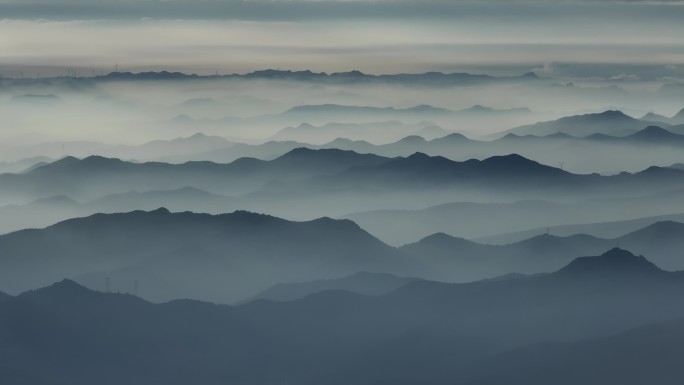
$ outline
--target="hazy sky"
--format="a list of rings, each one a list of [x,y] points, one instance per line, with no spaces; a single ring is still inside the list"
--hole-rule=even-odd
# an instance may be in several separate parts
[[[0,0],[0,51],[0,73],[9,76],[62,73],[66,67],[78,67],[83,74],[102,71],[110,72],[117,63],[120,69],[134,71],[167,69],[203,73],[245,72],[263,68],[306,69],[330,72],[357,69],[373,73],[418,72],[430,70],[453,71],[475,68],[497,68],[503,72],[538,68],[549,73],[559,63],[583,63],[589,77],[593,74],[588,64],[613,63],[643,66],[658,64],[664,70],[657,76],[680,76],[678,66],[684,62],[684,2],[594,1],[473,2],[457,1],[200,1],[54,1],[30,2],[15,0]],[[620,70],[607,76],[633,75]]]

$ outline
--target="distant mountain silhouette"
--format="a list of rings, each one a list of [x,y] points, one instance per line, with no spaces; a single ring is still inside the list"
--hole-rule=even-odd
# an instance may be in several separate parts
[[[250,301],[262,299],[276,301],[290,301],[296,299],[303,298],[309,295],[325,291],[334,290],[343,290],[364,295],[382,295],[390,292],[402,286],[418,280],[417,278],[406,278],[384,273],[376,273],[360,272],[352,275],[340,278],[297,283],[277,284],[263,291],[250,299]]]
[[[292,130],[292,141],[270,141],[262,145],[235,144],[212,150],[171,157],[161,157],[163,161],[183,162],[189,159],[228,162],[244,156],[265,159],[273,159],[296,147],[306,147],[314,149],[335,148],[363,153],[372,153],[387,157],[408,156],[418,151],[433,156],[442,156],[459,161],[475,158],[483,159],[488,157],[513,153],[547,164],[557,164],[562,158],[565,169],[579,173],[612,173],[622,171],[636,172],[656,163],[663,164],[679,162],[679,147],[683,146],[681,138],[684,134],[684,126],[668,126],[662,129],[670,133],[656,132],[652,122],[646,122],[633,131],[607,134],[592,134],[584,136],[559,132],[543,136],[535,135],[520,135],[509,133],[495,140],[475,140],[458,133],[446,134],[440,127],[430,127],[428,121],[420,121],[414,123],[398,125],[386,122],[379,126],[369,123],[355,124],[325,123],[300,125],[301,121],[285,130]],[[426,138],[425,143],[415,142],[415,135]],[[603,155],[608,152],[612,153],[610,159]],[[387,144],[370,144],[369,141]]]
[[[387,207],[388,198],[392,197],[398,206],[413,209],[420,206],[443,203],[448,192],[451,200],[466,201],[475,199],[476,192],[496,199],[515,200],[602,199],[623,197],[627,191],[631,194],[650,195],[684,188],[684,172],[672,168],[654,167],[633,174],[629,173],[607,176],[595,174],[575,174],[536,162],[515,154],[493,157],[482,160],[475,159],[459,162],[438,156],[432,156],[422,153],[416,153],[407,157],[399,157],[375,166],[352,167],[335,174],[322,174],[290,182],[269,185],[245,196],[245,202],[260,210],[280,209],[272,205],[260,206],[276,199],[289,201],[293,204],[316,203],[308,207],[336,216],[342,216],[355,210],[368,210],[377,207]],[[399,197],[409,193],[423,196],[421,205],[415,205],[408,199],[399,202]],[[356,197],[364,206],[348,204],[351,196]],[[297,215],[289,211],[277,211],[278,215]]]
[[[195,98],[189,99],[181,103],[180,105],[186,107],[198,107],[215,106],[219,104],[215,99],[207,97],[202,97],[200,98]]]
[[[106,75],[94,78],[97,80],[178,80],[197,79],[199,76],[195,74],[187,74],[179,72],[173,72],[165,71],[155,72],[151,71],[149,72],[142,72],[138,73],[126,72],[112,72]]]
[[[422,105],[406,108],[382,107],[360,106],[351,106],[332,104],[323,104],[319,105],[304,105],[294,107],[284,112],[284,115],[302,115],[306,116],[310,114],[447,114],[454,112],[447,109],[439,108],[427,105]]]
[[[17,95],[12,97],[11,101],[14,103],[30,104],[47,105],[52,105],[57,104],[63,102],[62,98],[56,95],[52,94],[25,94],[23,95]]]
[[[427,122],[423,123],[411,124],[402,123],[397,121],[387,121],[385,122],[351,123],[330,123],[320,126],[315,126],[307,123],[303,123],[295,127],[288,127],[281,130],[271,137],[275,140],[286,140],[304,142],[312,144],[323,144],[333,141],[338,138],[345,138],[353,140],[369,140],[375,142],[385,142],[395,140],[411,134],[418,133],[429,136],[431,138],[439,137],[444,135],[448,132],[432,123]]]
[[[648,127],[629,136],[627,138],[646,141],[680,141],[684,140],[684,136],[675,134],[663,128],[656,126],[648,126]]]
[[[641,117],[640,120],[653,122],[660,123],[670,123],[670,118],[665,116],[661,115],[651,112],[650,112]]]
[[[525,114],[533,112],[528,108],[521,108],[501,109],[497,109],[480,105],[475,105],[469,108],[458,111],[462,113],[475,114]]]
[[[21,159],[17,161],[7,162],[0,162],[0,174],[5,173],[18,173],[22,172],[29,171],[33,168],[41,166],[54,161],[54,159],[47,157],[41,156],[33,157]]]
[[[266,69],[243,74],[213,75],[199,75],[165,71],[132,73],[133,72],[113,72],[106,75],[94,77],[94,81],[158,80],[169,81],[179,81],[191,79],[217,78],[234,79],[262,79],[336,83],[379,83],[400,84],[416,86],[436,86],[477,84],[537,81],[542,79],[532,73],[527,73],[521,76],[497,77],[486,75],[463,73],[449,73],[433,72],[406,74],[393,74],[377,75],[367,74],[357,70],[333,73],[315,72],[308,70],[297,71],[273,69]]]
[[[684,108],[683,108],[678,112],[674,115],[674,116],[670,118],[670,123],[674,125],[680,125],[684,124]]]
[[[109,213],[124,212],[131,210],[153,210],[161,206],[173,211],[180,211],[189,210],[199,212],[224,212],[237,209],[235,199],[191,187],[185,187],[180,189],[139,192],[133,191],[124,193],[108,195],[80,205],[80,209],[89,214],[101,212]]]
[[[426,208],[405,206],[398,209],[367,209],[340,216],[354,221],[390,245],[401,245],[437,233],[443,232],[467,239],[481,239],[487,243],[504,244],[526,239],[550,230],[551,234],[566,236],[585,232],[586,227],[592,230],[588,232],[608,239],[662,220],[682,221],[679,217],[684,211],[678,212],[673,208],[684,206],[684,190],[676,188],[642,195],[625,197],[623,193],[641,190],[629,183],[629,187],[597,199],[591,197],[573,202],[551,202],[564,192],[531,200],[533,192],[516,202],[469,202],[465,199],[457,199],[453,202],[432,205]],[[643,180],[644,186],[653,187],[647,175],[597,177],[613,187],[620,183],[626,183],[624,179]],[[652,178],[675,181],[679,176],[663,174]],[[598,183],[589,178],[589,186],[598,187],[602,182]],[[582,195],[582,191],[577,191],[575,197]],[[599,227],[594,232],[593,224]],[[633,225],[626,222],[636,220]],[[645,221],[636,221],[642,217]],[[682,172],[675,167],[674,171]],[[621,181],[611,182],[616,179]]]
[[[93,156],[82,159],[67,157],[55,162],[34,169],[24,174],[8,174],[0,175],[0,180],[6,187],[4,194],[8,195],[19,194],[38,198],[56,195],[64,195],[83,200],[89,200],[106,195],[131,191],[170,190],[191,186],[200,189],[225,195],[243,194],[275,181],[285,181],[338,172],[357,166],[374,166],[388,161],[389,159],[373,155],[363,155],[352,152],[331,149],[313,150],[298,149],[268,162],[251,158],[241,158],[229,164],[218,164],[210,162],[189,162],[181,164],[172,164],[156,162],[136,163],[126,162],[119,159]]]
[[[654,144],[680,146],[684,144],[684,135],[679,135],[658,126],[649,126],[641,130],[626,136],[613,136],[602,134],[594,134],[586,137],[583,139],[594,141],[598,141],[610,143],[632,143],[637,145],[644,144]]]
[[[519,127],[503,132],[506,133],[513,133],[519,135],[534,135],[543,136],[558,133],[563,133],[575,136],[588,136],[596,133],[617,136],[625,136],[643,129],[650,123],[635,119],[619,111],[611,110],[600,113],[589,114],[565,117],[557,120],[538,123]]]
[[[653,113],[649,113],[643,116],[641,120],[645,120],[655,122],[663,123],[671,125],[684,125],[684,107],[671,117],[667,117],[662,115],[660,115]]]
[[[118,145],[87,141],[71,141],[45,142],[33,145],[18,146],[7,148],[4,156],[24,158],[44,158],[43,162],[48,162],[57,158],[62,158],[67,154],[78,158],[82,158],[94,155],[105,157],[139,161],[156,160],[162,157],[179,157],[186,161],[189,156],[196,153],[230,148],[236,144],[220,136],[210,136],[198,133],[191,136],[164,140],[157,140],[137,145]]]
[[[324,82],[367,83],[391,83],[411,85],[421,85],[442,86],[452,84],[471,84],[495,82],[526,81],[532,80],[527,76],[514,77],[504,77],[498,78],[486,75],[479,75],[464,73],[448,73],[432,72],[412,74],[380,75],[376,75],[366,74],[357,70],[329,74],[323,73],[316,73],[309,71],[292,71],[272,70],[257,71],[244,75],[245,78],[259,78],[289,80]],[[240,75],[230,75],[230,77],[240,77]]]
[[[657,264],[671,270],[684,269],[684,265],[679,257],[679,249],[684,246],[684,223],[664,221],[656,223],[613,239],[604,239],[581,234],[564,237],[544,234],[506,245],[492,245],[482,244],[443,234],[431,235],[417,242],[400,247],[401,251],[420,259],[435,269],[429,272],[431,279],[466,281],[494,277],[512,272],[531,274],[552,271],[568,263],[576,255],[591,255],[616,244],[644,254],[657,255]],[[572,270],[572,265],[567,268]]]
[[[582,257],[574,260],[569,264],[560,270],[555,274],[568,275],[575,277],[580,277],[584,275],[605,274],[628,274],[632,275],[655,274],[659,274],[665,272],[654,264],[648,261],[642,256],[637,256],[626,250],[615,248],[597,257]]]
[[[515,154],[491,157],[484,160],[470,160],[463,162],[456,162],[440,156],[430,156],[418,152],[406,157],[393,160],[377,166],[346,171],[342,175],[348,178],[353,174],[358,174],[358,179],[371,177],[396,178],[409,178],[416,182],[422,181],[447,184],[457,181],[462,182],[466,179],[505,178],[548,177],[552,178],[562,177],[570,174],[556,168],[543,165]]]

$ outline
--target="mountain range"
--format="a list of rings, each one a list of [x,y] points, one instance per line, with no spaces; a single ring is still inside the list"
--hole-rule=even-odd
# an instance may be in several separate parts
[[[659,123],[664,123],[672,125],[680,125],[684,124],[684,109],[682,109],[671,117],[667,117],[662,115],[660,115],[653,113],[648,113],[641,118],[641,120],[651,121]]]
[[[390,83],[410,85],[444,86],[449,85],[463,85],[498,82],[527,81],[537,81],[541,79],[531,72],[520,76],[506,77],[497,77],[485,75],[462,73],[451,73],[431,72],[411,74],[381,75],[366,74],[357,70],[347,72],[327,73],[322,72],[316,73],[309,70],[299,71],[268,69],[242,74],[200,76],[193,74],[163,71],[159,72],[142,72],[138,73],[124,72],[113,72],[103,76],[92,78],[95,81],[170,80],[192,80],[204,78],[213,79],[226,78],[262,79],[318,82],[345,83]]]
[[[347,151],[335,150],[315,151],[303,149],[295,149],[272,161],[264,161],[252,158],[242,158],[229,164],[219,164],[208,162],[189,162],[181,164],[172,164],[156,162],[136,163],[123,161],[119,159],[93,156],[82,159],[67,157],[21,174],[1,174],[0,180],[6,187],[2,195],[41,198],[58,195],[66,195],[75,199],[93,199],[112,194],[132,191],[171,190],[189,186],[226,195],[244,193],[254,190],[269,182],[295,180],[319,174],[334,173],[355,166],[381,164],[389,159],[369,154],[358,154]]]
[[[489,243],[501,244],[514,242],[547,232],[557,235],[569,235],[581,233],[593,234],[600,237],[615,236],[643,227],[661,220],[676,219],[671,217],[677,215],[676,208],[684,205],[684,190],[676,189],[654,194],[621,196],[617,194],[600,199],[593,199],[564,202],[540,200],[524,200],[512,202],[469,202],[465,201],[453,202],[417,209],[386,209],[366,211],[340,216],[354,221],[382,240],[393,245],[400,245],[432,234],[441,232],[468,239],[482,239]],[[635,221],[635,226],[618,227],[614,230],[592,232],[593,223]],[[607,228],[616,228],[607,224]]]
[[[336,279],[359,272],[384,273],[427,279],[461,282],[493,277],[513,272],[530,274],[552,271],[567,263],[576,255],[591,254],[618,244],[654,257],[659,265],[675,270],[683,267],[679,253],[684,244],[684,223],[660,222],[614,239],[604,239],[583,235],[564,237],[542,235],[519,242],[500,246],[480,244],[442,234],[435,234],[415,243],[397,249],[386,245],[350,221],[324,218],[303,222],[292,222],[270,216],[239,211],[230,214],[214,215],[185,212],[172,213],[164,208],[148,212],[140,211],[116,214],[101,214],[64,221],[43,229],[24,230],[0,236],[0,291],[15,293],[68,277],[93,288],[103,289],[108,281],[112,289],[132,292],[134,282],[140,282],[140,291],[145,298],[158,301],[180,298],[191,298],[229,303],[250,298],[278,283],[295,283],[325,279]],[[378,276],[358,276],[345,280],[313,282],[303,286],[340,288],[364,286],[363,279],[378,280]],[[299,284],[284,287],[296,292],[303,287]],[[390,278],[389,283],[403,280]],[[363,294],[376,293],[362,289]]]
[[[404,253],[418,258],[429,266],[439,266],[439,270],[433,270],[430,278],[439,280],[460,282],[498,276],[513,272],[529,274],[552,271],[566,264],[576,255],[594,254],[616,245],[644,254],[655,255],[654,259],[658,265],[670,270],[680,270],[684,268],[680,250],[684,245],[684,240],[677,239],[684,234],[684,224],[679,222],[662,221],[612,239],[605,239],[582,234],[577,234],[565,237],[543,234],[525,240],[503,245],[491,245],[478,243],[440,233],[429,236],[415,243],[405,245],[399,248]]]
[[[114,195],[134,192],[143,193],[179,190],[189,186],[219,196],[214,200],[218,206],[212,212],[226,211],[225,206],[270,213],[291,218],[303,219],[327,215],[342,216],[354,211],[377,209],[412,209],[461,200],[496,201],[515,201],[523,199],[588,199],[603,198],[618,199],[625,196],[657,194],[684,188],[684,171],[669,167],[652,167],[640,172],[606,176],[595,174],[575,174],[530,160],[516,154],[456,162],[443,157],[416,153],[407,157],[388,158],[371,154],[359,154],[352,151],[329,149],[313,150],[299,147],[271,161],[243,158],[228,164],[197,162],[174,164],[156,162],[136,163],[94,156],[82,159],[70,157],[17,174],[1,174],[0,181],[3,185],[2,198],[5,204],[25,205],[35,200],[63,196],[78,202],[89,202]],[[188,209],[208,205],[189,205]],[[172,203],[177,206],[181,199]]]
[[[375,298],[342,291],[326,291],[288,302],[256,301],[232,307],[186,300],[154,305],[131,295],[91,291],[68,279],[39,290],[28,291],[0,302],[0,357],[3,361],[2,381],[18,377],[46,379],[46,383],[91,384],[170,384],[230,382],[234,383],[357,384],[401,383],[462,384],[546,383],[559,367],[571,372],[558,383],[604,384],[613,380],[636,385],[646,378],[665,379],[680,375],[680,366],[672,354],[680,351],[681,321],[670,321],[684,316],[679,303],[684,290],[682,274],[663,271],[644,258],[621,249],[613,249],[599,256],[579,258],[552,274],[459,284],[417,281]],[[624,357],[640,369],[622,368]],[[600,366],[589,364],[593,357]]]
[[[614,110],[609,110],[601,113],[597,113],[565,117],[557,120],[538,123],[519,127],[511,129],[504,132],[520,135],[532,135],[543,136],[560,133],[581,137],[596,134],[602,134],[616,136],[625,136],[641,130],[653,124],[653,122],[636,119],[629,116],[620,111]]]
[[[606,134],[589,131],[586,136],[575,136],[558,132],[544,136],[510,133],[493,140],[475,140],[458,133],[439,135],[443,131],[436,128],[427,132],[417,130],[412,134],[386,144],[373,144],[364,139],[358,130],[381,133],[373,124],[331,124],[320,126],[305,124],[287,129],[290,134],[278,138],[282,141],[269,141],[262,144],[236,144],[229,147],[201,152],[182,157],[174,156],[163,158],[175,162],[189,160],[207,160],[217,162],[228,162],[244,156],[266,159],[272,159],[298,147],[317,149],[335,148],[390,157],[405,156],[420,152],[435,156],[443,156],[460,161],[472,158],[482,159],[492,156],[514,153],[548,164],[558,164],[562,162],[565,168],[574,172],[586,173],[591,172],[638,171],[655,164],[662,165],[678,162],[681,149],[684,144],[684,126],[668,126],[664,128],[646,122],[635,125],[637,131]],[[383,123],[386,138],[393,138],[402,133],[408,133],[405,129],[414,125]],[[594,114],[583,119],[596,121],[591,125],[603,126],[601,114]],[[304,133],[315,139],[308,142]],[[610,157],[604,156],[608,152],[612,153]],[[337,129],[348,129],[346,133]],[[329,142],[321,144],[325,139]],[[372,140],[377,143],[384,141]]]
[[[270,216],[238,211],[231,214],[214,215],[185,212],[172,214],[164,208],[149,212],[137,211],[119,214],[100,214],[64,221],[44,229],[24,230],[0,236],[0,265],[2,269],[2,290],[17,292],[66,277],[73,278],[94,288],[103,288],[107,279],[116,290],[131,291],[135,280],[140,281],[140,288],[146,298],[161,300],[180,298],[195,298],[227,303],[246,298],[277,283],[306,281],[323,278],[335,278],[361,271],[394,273],[405,275],[412,271],[420,271],[418,263],[374,238],[350,221],[325,218],[304,222],[292,222]]]

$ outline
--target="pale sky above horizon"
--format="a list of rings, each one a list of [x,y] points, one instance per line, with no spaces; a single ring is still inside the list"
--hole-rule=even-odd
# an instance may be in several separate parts
[[[419,72],[434,70],[449,72],[472,68],[509,68],[513,71],[533,70],[552,72],[553,63],[610,64],[642,66],[657,65],[675,70],[684,63],[684,7],[680,1],[643,2],[597,1],[527,1],[523,2],[409,1],[199,1],[55,1],[32,4],[16,0],[0,0],[0,51],[0,74],[6,76],[32,76],[40,72],[47,76],[62,73],[67,67],[78,68],[82,73],[111,71],[117,63],[121,70],[139,71],[164,69],[198,73],[237,73],[270,68],[332,72],[356,69],[371,73]],[[661,76],[670,76],[665,69]],[[625,74],[616,70],[615,76]]]

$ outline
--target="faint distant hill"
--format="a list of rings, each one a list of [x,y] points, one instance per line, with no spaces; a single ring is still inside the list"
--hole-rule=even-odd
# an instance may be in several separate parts
[[[47,164],[55,160],[49,157],[41,156],[37,157],[33,157],[21,159],[17,161],[9,162],[0,162],[0,173],[17,173],[21,172],[28,171],[34,167],[36,167]]]
[[[211,193],[206,191],[190,187],[184,187],[171,190],[131,191],[107,195],[90,201],[78,202],[65,196],[56,196],[38,199],[24,204],[11,204],[0,207],[0,234],[31,228],[42,228],[71,218],[87,216],[99,213],[110,213],[127,212],[133,210],[154,210],[162,206],[174,211],[189,211],[214,214],[230,212],[240,208],[239,202],[234,198]]]
[[[482,115],[495,115],[518,114],[528,114],[532,112],[529,108],[525,107],[518,108],[504,109],[497,109],[481,105],[473,105],[475,106],[458,111],[463,114]]]
[[[25,94],[21,95],[16,95],[11,98],[11,102],[19,104],[49,105],[53,105],[58,104],[63,102],[62,98],[56,95],[52,94]]]
[[[273,140],[284,141],[295,141],[313,144],[323,144],[333,141],[338,138],[344,138],[352,140],[366,140],[381,143],[399,139],[411,134],[420,133],[431,138],[445,136],[448,132],[442,128],[437,126],[433,123],[428,122],[413,124],[408,124],[395,121],[387,121],[389,122],[351,123],[331,123],[320,126],[315,126],[307,123],[303,123],[295,127],[287,127],[281,130],[271,137]]]
[[[512,272],[525,273],[535,273],[552,271],[561,267],[577,255],[590,255],[612,246],[618,245],[643,254],[657,255],[655,262],[669,270],[677,270],[684,269],[684,264],[681,260],[679,251],[684,245],[684,223],[669,221],[661,221],[613,239],[604,239],[582,234],[578,234],[565,237],[543,234],[507,245],[486,245],[443,234],[434,234],[414,243],[403,246],[399,249],[422,260],[430,266],[439,266],[439,270],[433,271],[432,279],[445,280],[457,277],[459,281],[479,279],[501,275]]]
[[[540,227],[529,230],[500,234],[474,239],[480,243],[495,244],[503,244],[512,243],[532,237],[547,232],[560,236],[568,236],[576,234],[586,234],[601,238],[615,238],[627,233],[640,229],[658,222],[669,221],[680,222],[684,222],[684,213],[644,217],[635,219],[606,222],[598,222]]]
[[[684,145],[684,135],[680,135],[658,126],[649,126],[632,134],[624,136],[613,136],[602,134],[593,134],[584,138],[585,140],[602,142],[612,144],[632,144],[636,145],[649,144],[654,144],[670,146],[680,146]]]
[[[131,73],[133,72],[112,72],[103,76],[96,77],[95,80],[136,80],[181,80],[196,79],[200,77],[195,74],[187,74],[179,72],[159,71],[161,72],[148,71],[150,72]]]
[[[505,131],[501,134],[512,133],[519,135],[532,135],[543,136],[558,133],[563,133],[580,137],[595,134],[601,134],[617,136],[625,136],[641,130],[652,124],[648,122],[633,118],[619,111],[611,110],[606,112],[565,117],[554,121],[542,122],[530,125],[522,126]]]
[[[664,123],[672,125],[680,125],[684,124],[684,108],[683,108],[671,117],[660,115],[653,113],[648,113],[641,118],[641,120],[657,122]]]
[[[162,159],[176,162],[190,159],[228,162],[243,156],[271,159],[281,155],[296,147],[321,148],[334,148],[364,153],[372,153],[387,157],[408,156],[418,151],[433,156],[437,155],[460,161],[473,158],[482,159],[494,156],[515,153],[542,163],[557,165],[562,162],[566,170],[581,173],[597,172],[602,173],[633,172],[642,170],[654,164],[664,165],[680,161],[680,151],[684,143],[684,126],[670,126],[666,128],[650,125],[625,136],[594,134],[582,137],[559,133],[544,136],[508,134],[495,140],[476,140],[459,133],[444,135],[445,131],[437,126],[412,131],[411,126],[419,127],[420,123],[402,124],[391,127],[378,126],[376,131],[365,131],[373,125],[336,123],[319,125],[307,124],[288,127],[280,133],[277,140],[255,145],[240,143],[224,148],[182,156],[168,157]],[[379,140],[368,137],[376,132]],[[292,133],[291,140],[283,140],[288,138],[287,130]],[[385,142],[391,139],[396,139],[389,143]],[[605,156],[610,151],[611,157]]]
[[[316,73],[309,71],[287,71],[268,69],[270,70],[257,71],[243,75],[228,75],[232,77],[257,78],[268,79],[325,82],[364,83],[387,83],[413,85],[424,85],[437,86],[485,83],[489,82],[532,81],[538,80],[537,76],[531,76],[527,74],[517,77],[495,77],[486,75],[482,75],[463,73],[451,73],[431,72],[411,74],[379,75],[366,74],[357,70],[347,72],[329,73]]]
[[[340,278],[293,283],[279,283],[259,293],[255,296],[249,299],[249,301],[261,299],[276,301],[290,301],[296,299],[303,298],[309,295],[325,291],[334,290],[342,290],[364,295],[372,295],[374,296],[386,294],[400,287],[418,280],[418,278],[410,278],[398,277],[394,275],[385,273],[376,273],[360,272],[352,275]]]
[[[459,85],[466,85],[496,83],[538,82],[544,80],[532,73],[527,73],[520,76],[498,77],[486,75],[463,73],[450,73],[432,72],[408,74],[393,74],[379,75],[367,74],[357,70],[345,72],[329,73],[322,72],[318,73],[308,70],[298,71],[271,69],[266,69],[243,74],[211,75],[204,76],[167,71],[131,73],[133,72],[113,72],[103,76],[94,77],[93,81],[115,81],[148,80],[175,81],[207,79],[251,79],[312,82],[317,83],[343,83],[398,84],[414,86],[428,86],[439,87]]]
[[[185,107],[205,107],[216,106],[220,104],[214,99],[209,97],[202,97],[198,98],[187,99],[179,105]]]
[[[71,156],[84,158],[93,155],[140,161],[155,160],[161,157],[169,157],[184,158],[196,153],[228,148],[236,144],[222,137],[216,136],[209,136],[201,133],[197,133],[190,136],[170,139],[161,139],[135,145],[118,145],[89,141],[66,141],[44,142],[36,144],[21,146],[8,146],[3,149],[3,156],[8,159],[45,157],[55,159],[62,158],[67,154]]]
[[[0,303],[0,335],[8,336],[0,349],[4,364],[0,377],[11,371],[76,385],[99,383],[103,372],[115,365],[104,384],[131,383],[143,379],[147,385],[179,385],[194,381],[218,384],[228,377],[250,383],[280,383],[285,378],[303,385],[328,384],[428,383],[433,384],[584,384],[599,385],[610,383],[642,384],[652,379],[667,385],[680,378],[681,325],[684,309],[679,305],[684,294],[684,276],[657,268],[644,257],[616,248],[572,261],[565,267],[551,274],[459,284],[417,281],[375,298],[342,291],[326,291],[288,302],[256,301],[235,307],[185,300],[154,305],[130,294],[95,292],[67,279],[41,289],[28,291]]]
[[[439,108],[428,105],[422,105],[406,108],[383,107],[363,106],[351,106],[332,104],[324,104],[320,105],[304,105],[294,107],[284,112],[283,115],[301,115],[305,117],[314,114],[403,114],[450,114],[454,112],[447,109]]]
[[[173,190],[147,191],[143,192],[133,191],[117,194],[108,195],[82,204],[80,208],[84,213],[92,214],[100,212],[109,213],[124,212],[132,210],[153,210],[161,206],[173,211],[183,211],[188,210],[197,212],[214,213],[232,211],[237,209],[234,198],[223,196],[192,187],[185,187]]]

